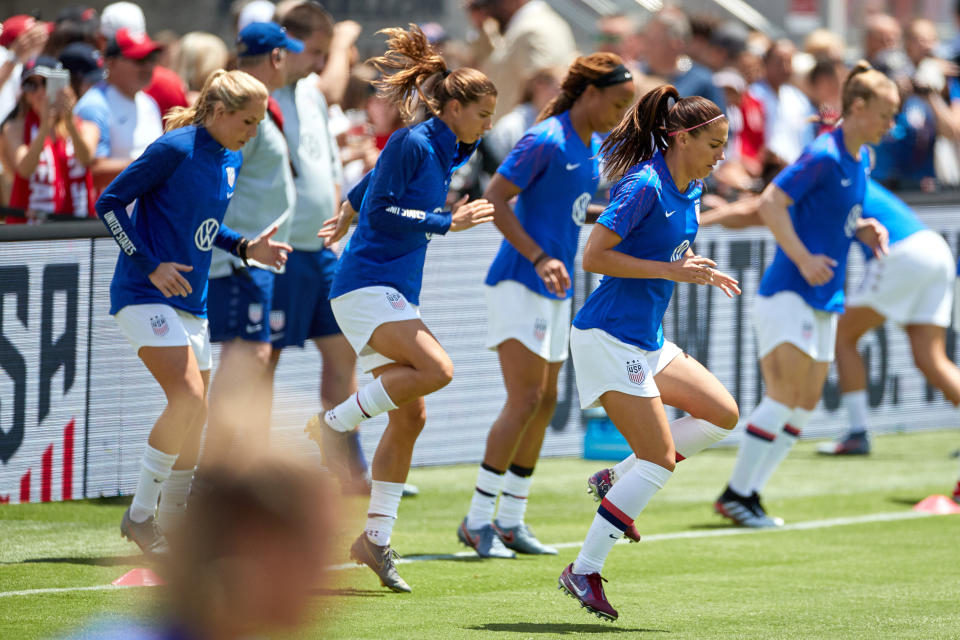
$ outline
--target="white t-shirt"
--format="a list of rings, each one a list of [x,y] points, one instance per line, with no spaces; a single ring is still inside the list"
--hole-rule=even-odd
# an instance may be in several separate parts
[[[133,101],[107,82],[101,82],[83,95],[78,102],[74,111],[80,118],[94,123],[101,132],[95,155],[97,157],[127,158],[132,160],[140,156],[146,147],[162,135],[163,128],[160,110],[153,98],[142,92],[137,92]]]

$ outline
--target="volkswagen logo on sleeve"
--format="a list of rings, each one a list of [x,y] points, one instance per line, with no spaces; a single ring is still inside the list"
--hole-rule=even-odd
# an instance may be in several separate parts
[[[216,219],[209,218],[200,223],[195,233],[195,243],[198,249],[202,251],[211,251],[214,245],[214,240],[218,233],[220,225]]]

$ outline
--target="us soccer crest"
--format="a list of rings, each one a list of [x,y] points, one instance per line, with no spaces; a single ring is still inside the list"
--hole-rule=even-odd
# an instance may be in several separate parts
[[[261,322],[263,318],[263,305],[259,303],[250,303],[248,307],[248,318],[251,323],[256,324]]]
[[[229,165],[226,169],[226,176],[229,188],[233,188],[234,184],[235,184],[236,172],[235,168]]]
[[[389,303],[394,309],[399,311],[405,309],[406,303],[402,295],[398,293],[394,292],[386,293],[386,298]]]
[[[543,341],[546,335],[547,325],[547,321],[541,318],[537,318],[534,323],[534,337],[539,341]]]
[[[161,337],[165,336],[169,331],[169,327],[163,314],[159,314],[151,317],[150,320],[150,324],[153,332],[156,336]]]
[[[628,378],[631,382],[637,385],[641,385],[645,378],[645,368],[643,362],[639,359],[626,363],[626,367]]]
[[[269,317],[269,324],[272,331],[277,332],[281,331],[285,325],[285,314],[283,310],[271,310]]]

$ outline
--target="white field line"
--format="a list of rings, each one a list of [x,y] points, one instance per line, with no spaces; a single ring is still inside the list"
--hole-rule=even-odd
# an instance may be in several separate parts
[[[819,529],[841,526],[912,519],[927,517],[933,514],[911,511],[900,512],[881,513],[850,517],[815,520],[790,524],[774,529],[754,529],[735,527],[707,530],[684,531],[671,533],[644,535],[641,542],[645,544],[656,542],[686,539],[695,539],[788,531]],[[0,592],[0,598],[8,597],[92,591],[106,591],[127,589],[132,587],[109,585],[30,589]],[[455,560],[476,557],[475,551],[463,551],[451,554],[427,554],[400,558],[397,562],[401,564],[441,560]],[[549,545],[558,549],[579,548],[583,542],[567,542]],[[332,565],[329,569],[336,571],[360,567],[354,563]],[[617,544],[626,544],[627,540],[621,539]]]

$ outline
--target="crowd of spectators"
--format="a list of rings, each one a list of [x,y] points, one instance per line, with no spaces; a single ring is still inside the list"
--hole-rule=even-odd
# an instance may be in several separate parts
[[[893,129],[876,148],[874,177],[895,190],[932,191],[960,186],[960,94],[959,39],[941,43],[934,22],[920,17],[903,25],[890,15],[875,13],[866,18],[862,43],[846,42],[838,35],[822,29],[810,32],[802,42],[771,38],[736,21],[691,15],[669,6],[656,13],[605,15],[595,24],[593,48],[618,53],[635,73],[638,95],[665,81],[675,85],[682,95],[704,95],[722,107],[730,120],[730,138],[725,161],[714,175],[713,194],[729,200],[758,190],[820,133],[834,126],[839,118],[840,87],[850,64],[862,56],[897,82],[903,104]],[[213,70],[236,65],[236,45],[210,33],[151,32],[139,5],[117,1],[99,12],[87,6],[67,7],[48,23],[28,15],[4,16],[0,38],[0,197],[7,223],[92,217],[95,196],[163,130],[163,115],[172,107],[190,105]],[[495,127],[484,141],[478,158],[458,173],[453,192],[478,194],[501,159],[559,89],[564,68],[579,53],[570,26],[545,0],[465,0],[463,20],[471,27],[467,42],[452,40],[436,22],[420,25],[451,66],[480,67],[497,84],[499,96]],[[403,124],[397,111],[371,91],[376,72],[361,59],[356,46],[363,25],[337,15],[333,31],[314,44],[321,62],[314,76],[329,110],[327,123],[343,165],[342,194],[371,169],[390,134]],[[234,32],[252,22],[268,21],[298,1],[239,0],[232,9]]]

